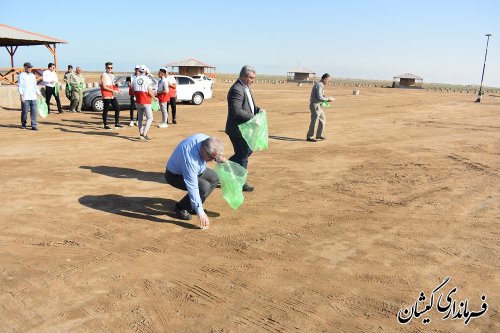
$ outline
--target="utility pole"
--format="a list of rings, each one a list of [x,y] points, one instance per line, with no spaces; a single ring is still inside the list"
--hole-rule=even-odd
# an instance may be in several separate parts
[[[492,34],[486,34],[487,38],[486,50],[485,55],[483,67],[482,74],[481,82],[479,91],[478,96],[478,97],[475,102],[477,103],[481,102],[482,96],[483,95],[482,88],[483,80],[484,76],[487,53],[489,41],[490,36],[492,36]]]

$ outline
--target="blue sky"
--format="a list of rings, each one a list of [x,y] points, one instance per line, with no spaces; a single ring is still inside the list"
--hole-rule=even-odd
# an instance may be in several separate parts
[[[114,62],[115,71],[126,71],[142,63],[155,70],[169,62],[190,58],[196,58],[217,67],[217,73],[237,73],[243,64],[254,64],[258,74],[284,74],[297,66],[306,67],[320,74],[328,72],[335,77],[391,80],[393,76],[408,72],[424,77],[424,82],[480,84],[486,42],[485,33],[491,33],[484,84],[500,87],[500,1],[427,0],[411,1],[379,0],[338,1],[334,0],[298,1],[294,0],[212,1],[179,0],[173,1],[136,1],[134,6],[125,1],[26,1],[1,1],[0,6],[0,23],[66,40],[69,44],[58,46],[58,65],[61,70],[68,64],[78,65],[87,70],[101,70],[107,60]],[[44,46],[18,48],[15,60],[19,67],[26,60],[42,68],[53,59]],[[9,56],[4,47],[0,52],[0,67],[10,66]]]

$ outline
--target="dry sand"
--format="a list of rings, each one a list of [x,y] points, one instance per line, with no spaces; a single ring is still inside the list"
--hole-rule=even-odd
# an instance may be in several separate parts
[[[233,151],[229,140],[223,132],[227,109],[225,98],[229,83],[217,83],[214,98],[200,106],[178,105],[178,124],[165,129],[151,128],[152,142],[137,141],[137,127],[103,132],[99,113],[51,115],[40,123],[40,132],[19,129],[19,104],[0,106],[1,166],[0,211],[0,332],[499,332],[499,258],[500,95],[486,96],[482,104],[474,104],[475,95],[361,87],[361,95],[353,96],[351,87],[327,87],[327,94],[338,98],[328,110],[327,141],[314,143],[304,141],[309,120],[308,101],[311,86],[255,84],[253,88],[257,104],[269,111],[270,149],[253,154],[249,164],[249,182],[256,187],[237,211],[228,207],[217,188],[206,204],[212,224],[208,231],[197,230],[197,219],[187,222],[175,219],[172,206],[184,193],[165,184],[162,176],[166,161],[177,142],[196,131],[221,137],[230,156]],[[447,320],[435,308],[425,315],[432,321],[424,326],[423,315],[402,326],[396,318],[399,310],[413,305],[422,290],[428,295],[447,276],[452,278],[442,291],[456,287],[455,300],[469,299],[469,311],[480,311],[482,294],[487,296],[488,311],[465,326],[463,319]],[[128,109],[121,116],[128,122]],[[155,112],[155,126],[161,115]]]

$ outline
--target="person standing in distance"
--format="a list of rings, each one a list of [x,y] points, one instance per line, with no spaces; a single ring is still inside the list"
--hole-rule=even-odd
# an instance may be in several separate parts
[[[45,93],[46,101],[48,109],[48,113],[50,113],[50,102],[53,95],[55,98],[58,110],[58,113],[63,113],[59,96],[59,93],[56,94],[56,87],[58,84],[58,80],[57,73],[54,68],[56,68],[54,63],[48,63],[48,69],[44,71],[42,75],[42,79],[45,85]]]
[[[20,95],[20,99],[22,104],[21,113],[21,128],[26,130],[27,115],[29,109],[31,120],[31,130],[38,130],[37,123],[37,96],[41,96],[41,95],[37,88],[36,76],[32,72],[32,66],[30,62],[24,62],[24,72],[20,73],[18,79],[18,90]]]
[[[174,76],[169,74],[167,70],[166,75],[166,79],[168,83],[169,93],[169,97],[170,95],[169,101],[167,104],[167,115],[168,113],[168,106],[172,107],[171,108],[172,120],[172,124],[177,124],[176,115],[176,83],[177,85],[176,80]],[[167,124],[168,122],[168,116],[166,122]]]
[[[324,90],[325,86],[329,84],[331,80],[331,76],[327,73],[322,75],[320,82],[315,83],[312,89],[310,99],[310,103],[311,119],[309,129],[306,136],[306,140],[310,142],[316,142],[319,140],[325,140],[323,133],[324,126],[326,125],[326,116],[324,112],[321,107],[323,102],[332,102],[336,100],[332,97],[328,97],[328,98],[324,96]],[[319,122],[316,133],[316,138],[314,135],[316,123],[319,119]]]
[[[138,127],[140,136],[139,139],[146,141],[150,141],[150,138],[148,136],[148,132],[150,128],[153,121],[152,103],[152,99],[154,95],[152,88],[153,83],[147,74],[148,70],[145,65],[141,65],[139,69],[140,75],[135,79],[133,89],[136,101],[137,110],[138,114]],[[145,115],[146,120],[146,124],[143,126],[143,119]]]
[[[133,85],[135,81],[136,77],[140,75],[139,70],[140,65],[136,65],[134,70],[134,74],[129,77],[127,77],[126,82],[127,80],[129,86],[130,106],[130,120],[129,125],[130,127],[134,126],[134,111],[136,108],[135,101],[135,97],[133,91]],[[137,116],[136,118],[136,124],[137,122]]]
[[[240,131],[238,125],[246,122],[252,118],[258,113],[265,110],[256,106],[250,88],[254,81],[256,76],[255,68],[245,64],[241,69],[239,78],[232,86],[229,91],[227,96],[228,108],[228,114],[226,123],[225,132],[229,137],[233,146],[234,151],[234,155],[229,158],[230,161],[237,163],[246,169],[248,165],[248,159],[252,152],[246,141],[242,136]],[[251,192],[255,188],[247,183],[243,185],[242,191]]]
[[[167,71],[164,67],[159,69],[158,76],[159,77],[158,81],[158,85],[156,93],[162,115],[162,122],[157,126],[160,128],[168,128],[168,103],[170,99],[169,89],[169,85],[167,81],[166,76]]]
[[[76,73],[73,75],[75,80],[75,84],[73,88],[73,93],[74,97],[76,100],[76,104],[75,108],[76,112],[80,113],[82,112],[81,110],[83,102],[83,93],[85,85],[85,78],[83,77],[81,67],[77,66],[79,67],[76,67]]]
[[[115,112],[114,118],[115,120],[115,128],[119,129],[124,127],[119,123],[119,117],[120,109],[117,101],[114,95],[116,92],[121,93],[115,85],[113,71],[113,63],[107,62],[105,65],[105,72],[101,74],[100,82],[101,94],[103,98],[103,103],[104,105],[102,117],[103,121],[104,129],[109,130],[113,129],[107,124],[107,117],[109,110],[110,106],[112,105]]]

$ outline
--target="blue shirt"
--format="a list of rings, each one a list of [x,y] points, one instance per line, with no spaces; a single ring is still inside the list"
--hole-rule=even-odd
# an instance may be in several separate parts
[[[166,167],[171,173],[183,176],[191,203],[192,208],[195,209],[197,214],[203,213],[203,208],[198,186],[198,176],[206,170],[206,163],[201,154],[201,142],[210,137],[201,133],[197,133],[185,139],[178,144],[168,161]]]

